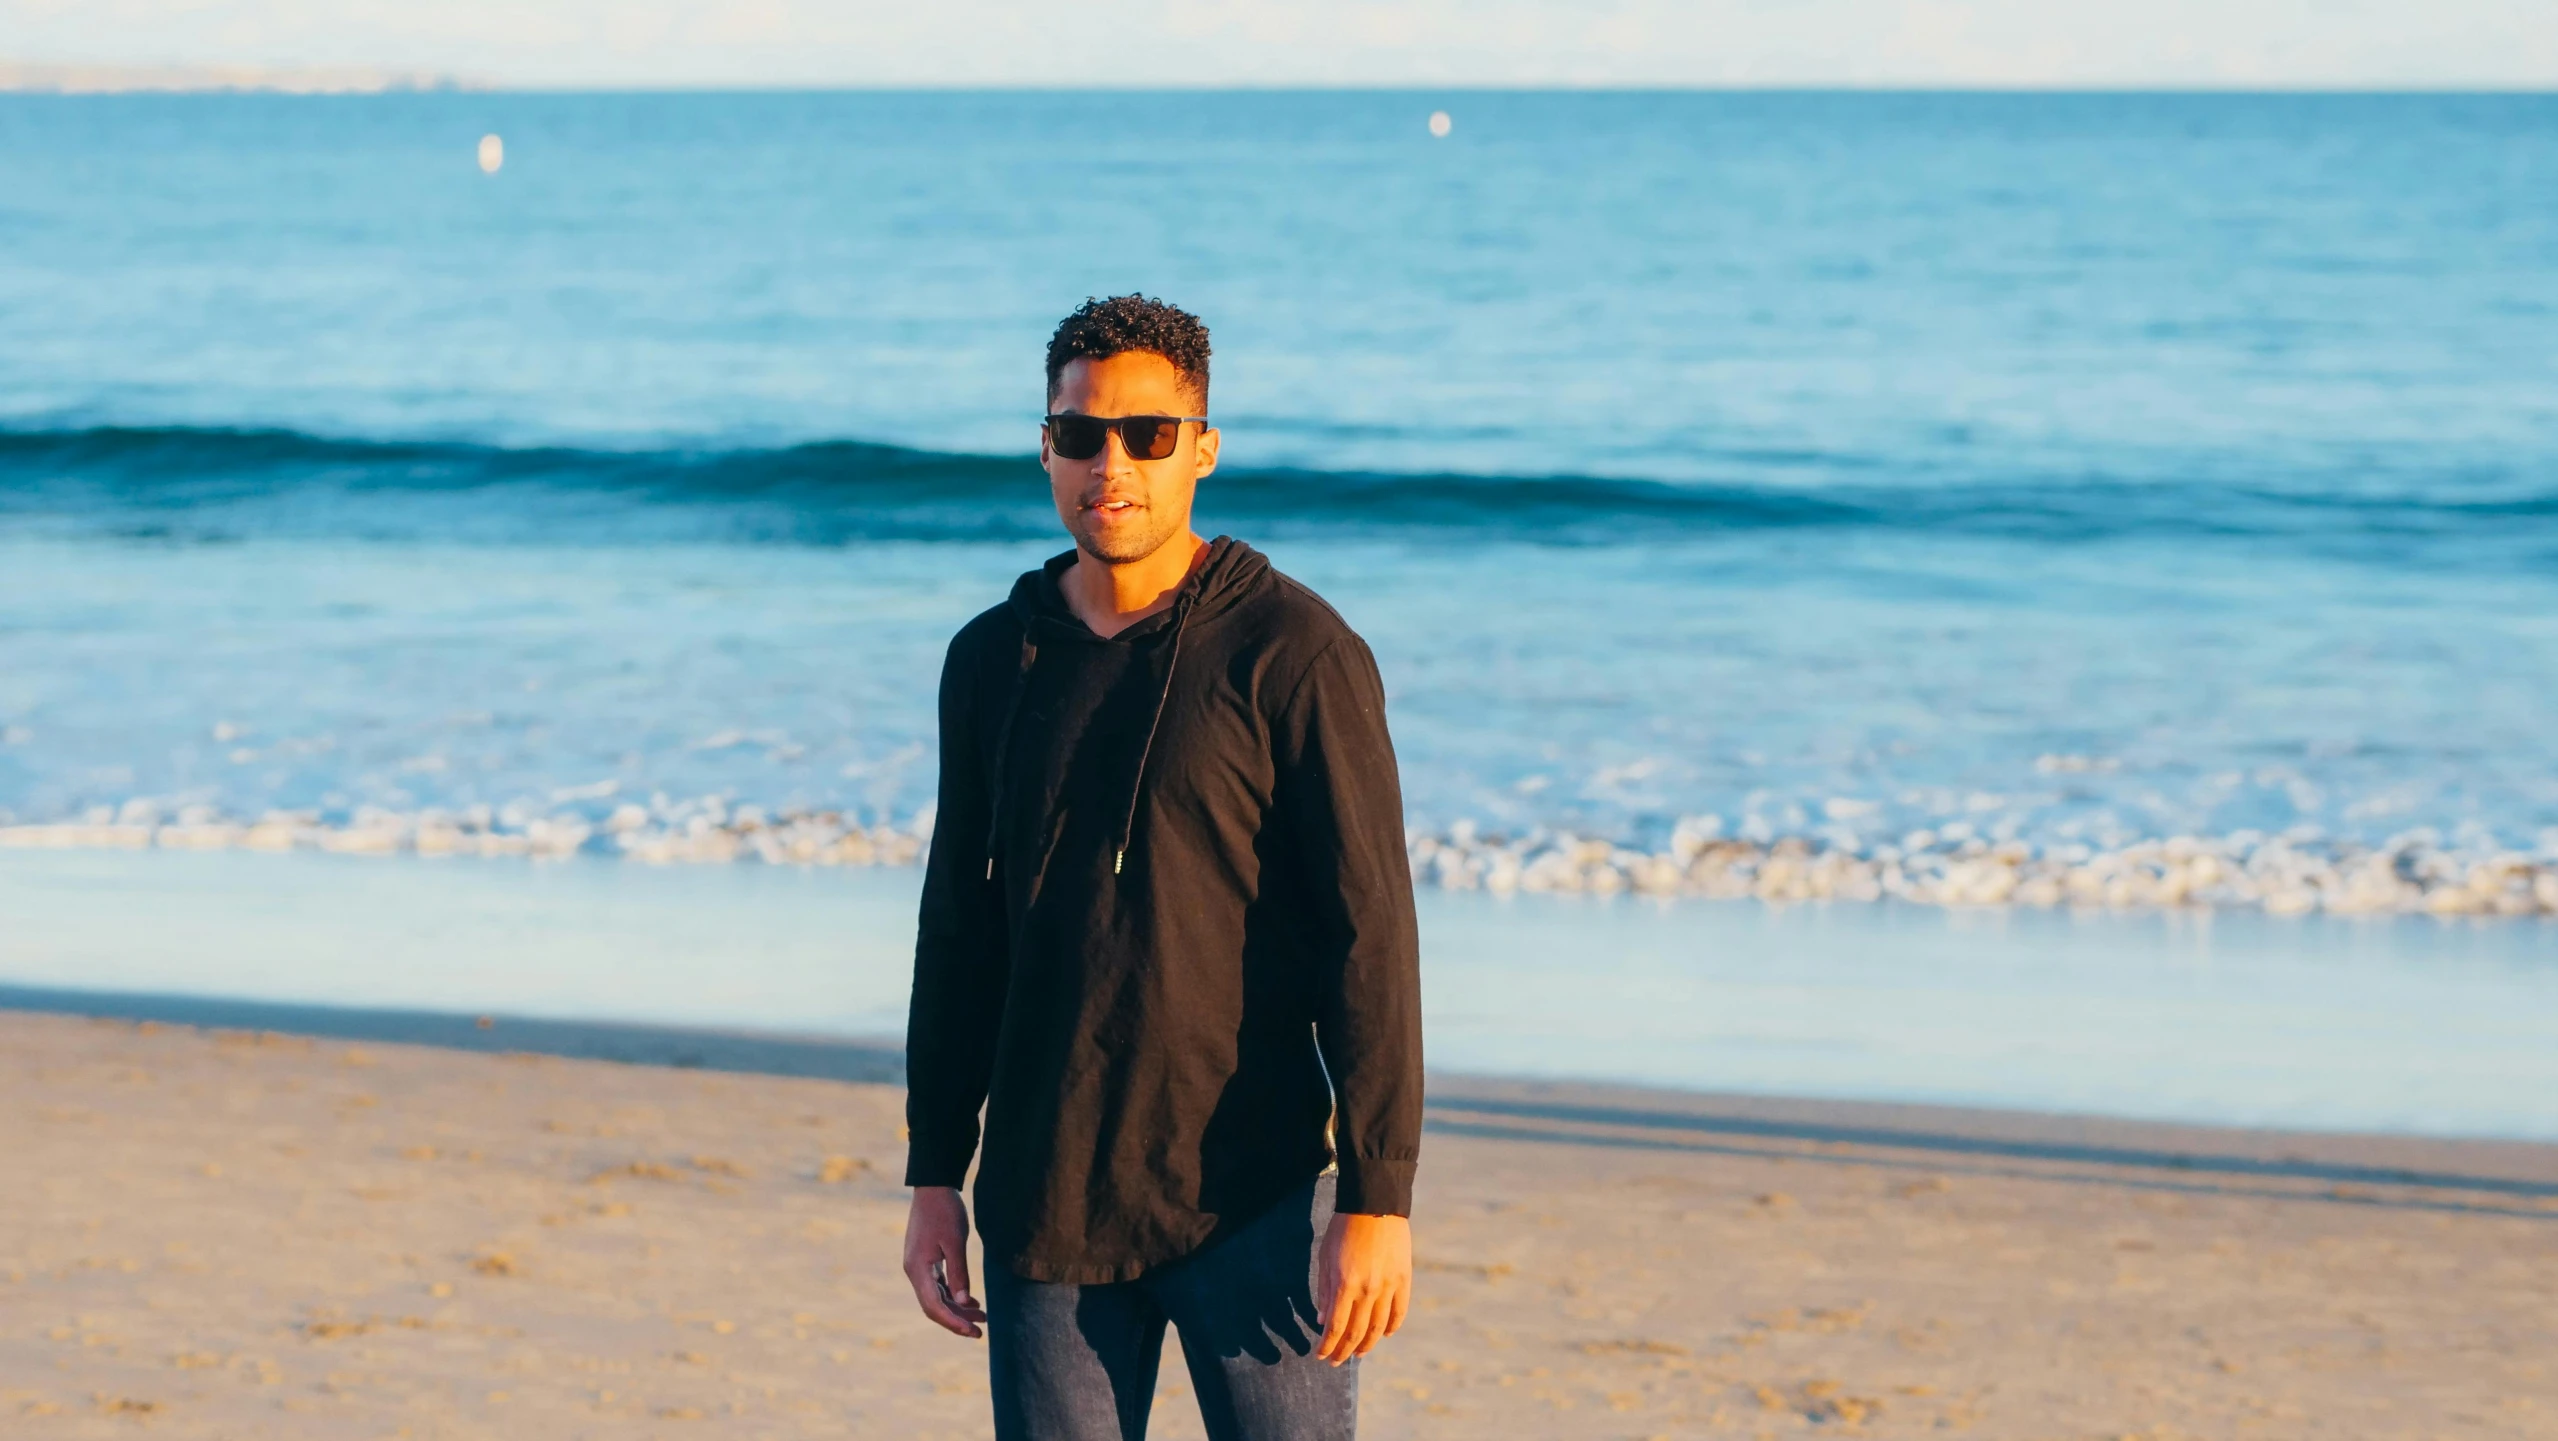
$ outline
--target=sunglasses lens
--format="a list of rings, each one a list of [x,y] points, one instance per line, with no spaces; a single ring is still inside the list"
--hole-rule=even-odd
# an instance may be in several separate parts
[[[1100,453],[1106,442],[1107,426],[1105,422],[1088,417],[1075,415],[1057,415],[1050,418],[1049,425],[1051,446],[1060,457],[1070,460],[1088,460]]]
[[[1163,417],[1131,417],[1120,421],[1121,436],[1131,458],[1143,460],[1161,460],[1171,455],[1178,435],[1179,422]]]
[[[1173,417],[1149,416],[1102,419],[1074,414],[1056,414],[1047,419],[1051,449],[1062,459],[1091,460],[1103,450],[1108,432],[1116,428],[1131,459],[1153,461],[1170,457],[1178,440],[1181,422]]]

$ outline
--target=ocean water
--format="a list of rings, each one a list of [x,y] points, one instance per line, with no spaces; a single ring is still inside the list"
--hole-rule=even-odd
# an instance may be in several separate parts
[[[1032,455],[1045,332],[1085,295],[1143,289],[1195,308],[1213,327],[1227,470],[1202,491],[1201,528],[1248,537],[1339,605],[1381,657],[1424,877],[1461,887],[2363,910],[2558,913],[2558,168],[2558,97],[1361,94],[0,97],[0,842],[898,860],[930,829],[932,682],[949,632],[1060,543]],[[473,163],[483,133],[505,136],[501,171]]]
[[[1434,1072],[1544,1076],[1716,1091],[1910,1101],[2286,1128],[2558,1140],[2558,969],[2537,926],[2406,917],[2278,917],[2198,911],[2125,915],[1844,906],[1668,905],[1584,896],[1487,897],[1423,891],[1425,1049]],[[121,992],[139,1013],[185,1017],[187,997],[877,1039],[903,1031],[920,875],[915,868],[557,865],[480,858],[401,863],[334,855],[90,853],[0,855],[0,1004],[82,1010],[97,992]]]

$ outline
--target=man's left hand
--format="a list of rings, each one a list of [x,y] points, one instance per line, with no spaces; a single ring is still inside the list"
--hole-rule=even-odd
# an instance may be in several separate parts
[[[1335,1366],[1366,1354],[1379,1342],[1397,1331],[1405,1319],[1412,1289],[1412,1257],[1409,1221],[1401,1216],[1336,1214],[1332,1217],[1321,1246],[1318,1270],[1318,1299],[1325,1331],[1317,1354]]]

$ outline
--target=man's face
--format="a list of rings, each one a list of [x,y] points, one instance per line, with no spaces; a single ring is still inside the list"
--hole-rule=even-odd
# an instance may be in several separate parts
[[[1219,432],[1201,425],[1184,425],[1170,455],[1153,461],[1132,458],[1116,430],[1109,432],[1101,451],[1090,459],[1070,460],[1057,454],[1043,428],[1041,455],[1059,515],[1081,551],[1114,566],[1143,560],[1173,540],[1189,534],[1196,483],[1216,468]],[[1128,352],[1106,358],[1073,360],[1062,370],[1050,411],[1108,418],[1138,415],[1184,416],[1202,413],[1199,398],[1188,391],[1178,370],[1163,357],[1147,352]]]

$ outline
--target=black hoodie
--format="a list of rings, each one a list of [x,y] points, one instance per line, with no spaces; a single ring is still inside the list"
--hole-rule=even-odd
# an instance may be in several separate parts
[[[1021,577],[1006,603],[971,620],[951,643],[940,687],[940,801],[925,879],[908,1038],[909,1185],[960,1185],[984,1127],[975,1214],[990,1260],[1034,1281],[1120,1281],[1197,1250],[1255,1217],[1336,1158],[1326,1120],[1336,1126],[1339,1211],[1408,1215],[1423,1103],[1416,931],[1397,777],[1373,655],[1333,610],[1246,545],[1221,536],[1166,610],[1105,640],[1074,617],[1057,586],[1072,551]]]

